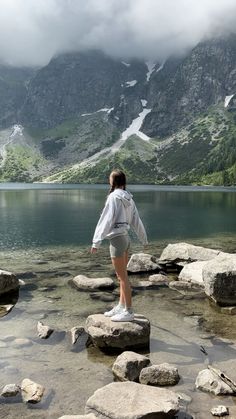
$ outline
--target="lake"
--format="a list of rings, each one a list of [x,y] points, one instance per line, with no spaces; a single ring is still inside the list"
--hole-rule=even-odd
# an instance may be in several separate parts
[[[20,249],[44,246],[89,245],[91,241],[96,224],[105,201],[108,188],[106,185],[52,185],[36,184],[31,185],[25,184],[0,184],[0,249]],[[141,217],[147,230],[149,241],[164,240],[174,241],[178,240],[190,240],[194,238],[208,238],[221,235],[232,235],[236,233],[236,189],[230,188],[208,188],[144,186],[134,186],[130,185],[129,189],[133,195]]]
[[[94,277],[114,276],[106,241],[97,254],[91,256],[89,249],[96,224],[104,203],[108,189],[106,185],[86,185],[0,184],[0,268],[14,272],[26,283],[21,287],[19,295],[10,300],[0,299],[0,351],[0,374],[2,386],[9,383],[20,384],[22,379],[29,378],[45,386],[46,390],[43,400],[38,405],[24,405],[19,397],[7,399],[0,398],[0,418],[16,419],[57,419],[63,415],[83,414],[86,401],[97,389],[113,381],[111,368],[116,356],[104,354],[95,348],[86,348],[86,341],[82,340],[76,345],[71,345],[68,332],[72,327],[84,325],[88,314],[102,313],[113,305],[98,299],[93,299],[89,292],[76,292],[67,282],[76,275],[81,274]],[[209,364],[214,364],[236,381],[236,317],[223,314],[206,298],[190,292],[180,293],[167,287],[159,287],[155,289],[135,289],[139,281],[147,278],[146,274],[129,277],[136,292],[133,299],[135,312],[141,313],[150,319],[151,325],[150,350],[145,352],[153,364],[168,362],[177,366],[182,380],[172,389],[186,395],[184,410],[198,419],[210,417],[210,409],[217,404],[229,405],[231,414],[230,419],[236,417],[236,408],[234,398],[225,395],[223,400],[195,390],[196,375]],[[131,186],[127,188],[132,192],[141,217],[146,227],[149,240],[148,253],[158,256],[169,242],[183,241],[232,252],[236,251],[236,188],[208,188],[144,186]],[[39,320],[56,330],[48,340],[42,340],[37,337],[36,325]],[[144,250],[132,234],[132,252],[138,252]],[[5,317],[5,304],[16,304]],[[190,417],[181,415],[179,419]]]

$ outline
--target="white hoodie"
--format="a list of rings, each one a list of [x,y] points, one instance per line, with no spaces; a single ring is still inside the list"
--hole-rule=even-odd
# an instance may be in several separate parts
[[[108,195],[105,205],[97,225],[95,231],[93,239],[93,247],[97,248],[100,246],[103,239],[110,239],[116,236],[126,234],[130,227],[134,230],[142,244],[147,244],[147,237],[145,229],[139,215],[131,194],[128,191],[118,188]]]

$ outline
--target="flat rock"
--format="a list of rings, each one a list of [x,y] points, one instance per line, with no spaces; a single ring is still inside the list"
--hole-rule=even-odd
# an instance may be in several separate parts
[[[119,348],[123,349],[128,348],[132,348],[149,347],[150,329],[150,323],[148,319],[142,315],[135,314],[134,322],[114,322],[108,317],[106,317],[102,314],[89,315],[86,321],[86,330],[95,346],[106,349],[111,348]]]
[[[205,392],[209,392],[215,394],[215,395],[224,394],[233,394],[233,390],[222,380],[218,376],[208,369],[207,369],[200,371],[197,377],[195,385],[196,385],[196,388]]]
[[[6,384],[1,392],[1,396],[6,397],[13,397],[20,393],[20,387],[15,384],[8,384],[7,386]]]
[[[142,369],[139,379],[140,383],[145,384],[153,385],[162,386],[174,385],[178,383],[180,379],[180,377],[178,373],[178,369],[173,365],[166,363],[162,363],[164,364],[154,365],[150,366]]]
[[[1,295],[10,291],[19,289],[19,282],[16,276],[12,273],[7,271],[1,270],[0,271],[0,295]]]
[[[121,381],[134,381],[138,380],[141,370],[146,367],[150,364],[150,359],[143,355],[130,351],[125,351],[120,355],[118,356],[113,365],[112,370],[114,375]]]
[[[132,273],[143,272],[161,270],[161,267],[158,265],[157,258],[151,255],[143,253],[136,253],[138,254],[133,254],[130,259],[127,266],[127,271]]]
[[[168,277],[166,275],[160,274],[154,274],[149,276],[148,281],[149,281],[154,285],[168,285],[169,283]]]
[[[228,415],[229,415],[229,409],[225,406],[220,405],[211,409],[211,412],[213,416],[222,417]]]
[[[181,291],[181,290],[186,291],[199,291],[199,285],[197,285],[194,283],[183,281],[177,280],[179,281],[172,281],[168,283],[169,288]],[[204,294],[204,291],[203,292]]]
[[[102,278],[90,278],[86,276],[82,275],[77,275],[72,281],[73,285],[79,290],[86,291],[99,290],[112,289],[116,286],[115,285],[114,281],[110,278],[106,277]]]
[[[40,337],[42,339],[46,339],[52,334],[54,330],[52,329],[48,326],[43,324],[42,322],[38,321],[37,326],[38,337]]]
[[[209,261],[198,261],[196,262],[192,262],[184,266],[178,277],[180,281],[188,282],[199,285],[199,286],[204,287],[204,283],[202,273],[203,268],[205,267],[208,262]]]
[[[42,385],[38,384],[27,378],[23,380],[21,384],[21,391],[22,397],[24,402],[32,403],[36,403],[40,402],[43,396],[45,389]]]
[[[232,306],[236,305],[236,254],[221,254],[211,261],[204,267],[202,272],[203,276],[203,280],[205,285],[205,291],[206,295],[212,299],[220,305],[225,305]]]
[[[163,251],[160,257],[159,261],[162,263],[166,262],[167,263],[171,263],[187,262],[202,261],[209,260],[214,258],[221,253],[223,253],[218,250],[216,250],[193,245],[191,244],[182,242],[182,243],[169,244]]]
[[[175,414],[179,411],[178,395],[169,390],[160,388],[151,387],[128,381],[129,382],[117,383],[112,383],[96,391],[88,400],[84,411],[88,413],[94,413],[99,419],[135,419],[158,418],[162,419],[169,418],[173,418]]]

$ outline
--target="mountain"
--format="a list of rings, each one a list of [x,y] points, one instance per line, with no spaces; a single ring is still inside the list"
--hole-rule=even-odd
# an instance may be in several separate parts
[[[106,182],[110,170],[115,167],[121,167],[127,172],[130,183],[155,183],[232,185],[236,183],[236,34],[227,37],[206,40],[197,45],[183,57],[171,57],[164,63],[143,62],[139,60],[118,60],[94,50],[60,55],[54,58],[43,68],[31,70],[23,69],[0,68],[0,90],[2,85],[0,116],[0,181]]]

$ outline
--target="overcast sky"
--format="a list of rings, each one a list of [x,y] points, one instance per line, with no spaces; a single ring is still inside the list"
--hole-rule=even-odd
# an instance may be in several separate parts
[[[13,65],[20,66],[46,65],[53,55],[66,51],[90,48],[98,48],[110,54],[124,58],[135,57],[160,61],[173,52],[181,53],[188,48],[195,45],[204,37],[229,31],[236,31],[236,0],[0,0],[0,61]]]

